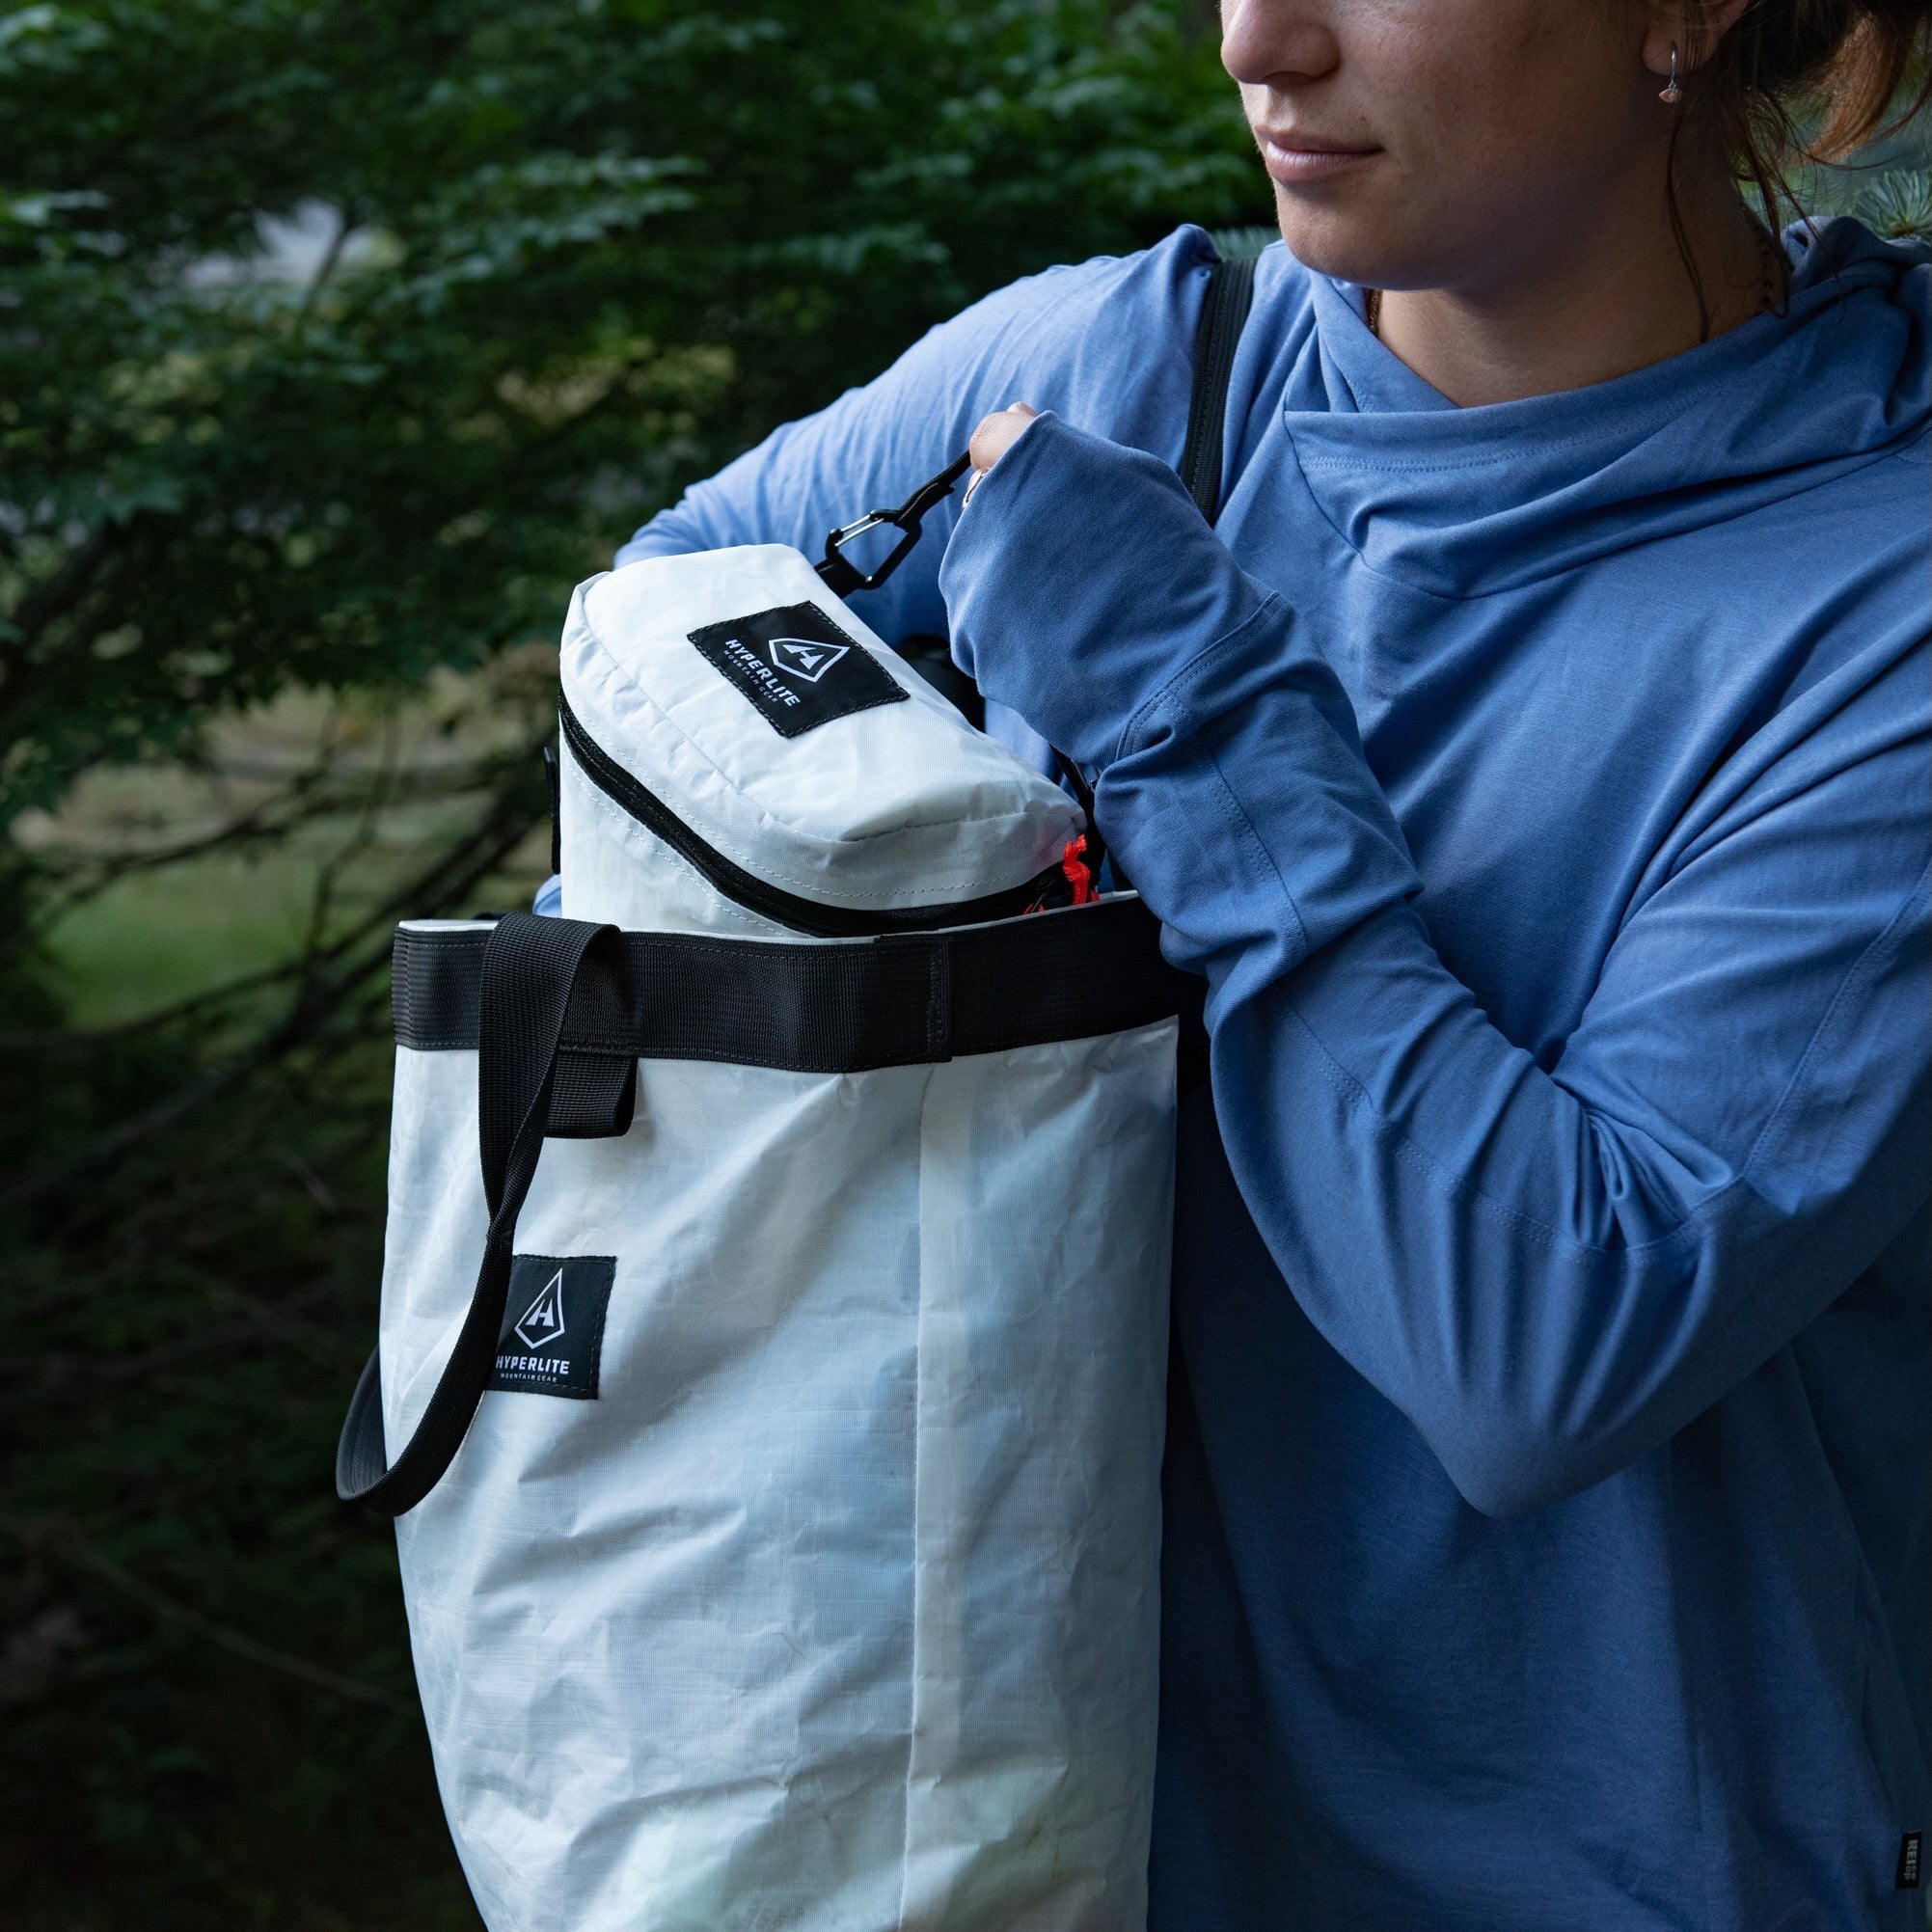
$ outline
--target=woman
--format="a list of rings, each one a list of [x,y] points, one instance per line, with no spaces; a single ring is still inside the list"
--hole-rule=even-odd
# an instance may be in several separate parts
[[[1922,1927],[1915,1847],[1928,1816],[1927,795],[1928,265],[1845,222],[1774,241],[1736,194],[1733,164],[1797,88],[1827,85],[1840,135],[1869,129],[1926,31],[1923,0],[1729,0],[1695,14],[1611,0],[1228,0],[1224,46],[1275,187],[1285,245],[1265,255],[1228,404],[1224,510],[1211,532],[1174,477],[1209,253],[1200,233],[1010,287],[932,334],[873,385],[775,436],[641,531],[623,556],[818,536],[858,502],[894,501],[972,439],[976,491],[948,532],[857,609],[885,637],[946,630],[1015,742],[1051,741],[1095,776],[1099,825],[1164,925],[1171,957],[1208,977],[1213,1085],[1184,1110],[1166,1510],[1163,1717],[1153,1877],[1156,1927],[1510,1932]]]

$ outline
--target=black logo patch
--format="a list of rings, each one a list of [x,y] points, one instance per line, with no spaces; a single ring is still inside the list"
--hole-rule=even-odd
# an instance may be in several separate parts
[[[521,1255],[513,1257],[508,1294],[494,1370],[486,1385],[488,1389],[538,1393],[579,1400],[596,1400],[605,1320],[614,1277],[615,1257],[555,1257]]]
[[[1920,1831],[1903,1834],[1895,1877],[1895,1890],[1918,1890],[1921,1881],[1921,1855],[1923,1835]]]
[[[837,718],[905,699],[910,695],[870,654],[813,604],[794,604],[706,626],[690,634],[690,640],[712,665],[748,699],[779,735],[791,739]]]

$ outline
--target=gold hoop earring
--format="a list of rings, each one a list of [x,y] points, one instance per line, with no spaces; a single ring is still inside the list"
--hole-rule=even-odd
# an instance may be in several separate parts
[[[1671,68],[1668,84],[1660,93],[1658,97],[1667,104],[1675,105],[1681,97],[1681,90],[1678,77],[1678,45],[1673,42],[1671,51]]]

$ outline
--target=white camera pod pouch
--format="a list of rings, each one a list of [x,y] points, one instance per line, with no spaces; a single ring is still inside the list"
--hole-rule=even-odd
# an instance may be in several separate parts
[[[575,593],[563,638],[560,837],[564,915],[639,928],[830,937],[972,920],[1023,910],[1028,884],[1056,864],[1084,819],[1063,791],[971,725],[830,593],[799,551],[768,544],[640,561],[589,581]]]

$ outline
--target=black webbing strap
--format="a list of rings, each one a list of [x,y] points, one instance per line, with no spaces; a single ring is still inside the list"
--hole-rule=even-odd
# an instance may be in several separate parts
[[[1199,1009],[1203,982],[1169,966],[1158,951],[1158,924],[1136,897],[1120,897],[975,927],[806,944],[674,934],[622,933],[585,966],[558,1036],[559,1053],[709,1061],[810,1073],[860,1072],[1106,1034]],[[475,1048],[482,1031],[482,975],[493,935],[472,927],[399,929],[395,943],[393,989],[397,1045],[421,1050]]]
[[[387,1458],[378,1355],[373,1351],[359,1379],[339,1443],[336,1477],[339,1495],[398,1516],[422,1501],[447,1469],[470,1427],[498,1352],[519,1214],[533,1177],[546,1132],[582,1138],[623,1133],[629,1128],[636,1088],[636,1059],[563,1045],[567,1015],[577,1011],[598,1018],[595,966],[609,960],[618,939],[616,928],[513,913],[501,918],[475,955],[480,1160],[490,1220],[476,1288],[463,1326],[417,1429],[392,1464]]]
[[[1178,474],[1211,526],[1220,508],[1226,407],[1235,354],[1253,301],[1255,263],[1251,258],[1232,261],[1218,260],[1212,265],[1195,342],[1193,381],[1185,441]]]

